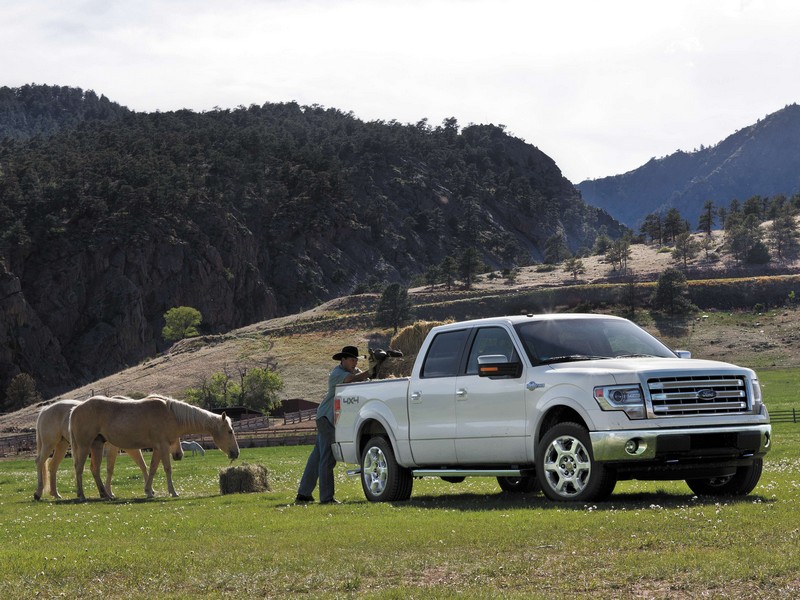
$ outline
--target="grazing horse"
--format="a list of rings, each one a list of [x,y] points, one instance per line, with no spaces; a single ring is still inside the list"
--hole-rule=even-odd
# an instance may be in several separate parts
[[[199,451],[202,457],[205,453],[203,446],[196,441],[192,440],[190,441],[181,441],[181,448],[185,451],[191,451],[193,456]]]
[[[239,448],[230,420],[225,414],[218,415],[187,403],[159,395],[151,395],[139,400],[99,397],[93,397],[73,408],[70,417],[70,429],[78,499],[85,500],[83,485],[83,470],[90,451],[94,453],[106,442],[125,448],[153,448],[153,454],[149,473],[145,485],[145,494],[149,499],[154,495],[152,484],[159,461],[163,460],[170,494],[174,497],[178,495],[173,485],[170,449],[175,449],[172,456],[179,461],[183,454],[180,444],[180,436],[201,433],[211,435],[219,449],[226,453],[231,460],[238,458]],[[99,473],[99,465],[92,461],[91,470],[101,496],[105,495]]]
[[[55,498],[62,498],[57,490],[56,479],[57,470],[66,453],[70,443],[69,422],[69,417],[71,410],[82,402],[68,399],[56,402],[45,407],[39,413],[36,424],[36,432],[37,452],[36,456],[37,476],[37,487],[33,497],[38,501],[47,490]],[[109,497],[113,499],[111,484],[114,467],[119,449],[108,444],[107,473],[105,488]],[[141,469],[145,480],[147,479],[147,469],[140,449],[134,448],[125,450]],[[98,456],[92,455],[92,461],[100,460],[102,455]]]

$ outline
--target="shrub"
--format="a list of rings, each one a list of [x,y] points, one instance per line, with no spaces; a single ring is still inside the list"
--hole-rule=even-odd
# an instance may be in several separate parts
[[[161,332],[166,341],[176,341],[191,337],[195,337],[199,335],[197,328],[200,324],[202,320],[202,315],[197,309],[190,307],[183,306],[170,309],[164,314],[165,325]]]

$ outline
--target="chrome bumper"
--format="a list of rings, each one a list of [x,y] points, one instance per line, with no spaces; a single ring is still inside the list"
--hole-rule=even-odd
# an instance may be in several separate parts
[[[590,432],[594,460],[602,462],[641,461],[663,458],[692,456],[715,456],[722,450],[730,449],[730,454],[740,453],[741,456],[762,456],[769,450],[771,443],[771,425],[766,424],[748,426],[692,428],[671,430],[667,429],[650,429]]]

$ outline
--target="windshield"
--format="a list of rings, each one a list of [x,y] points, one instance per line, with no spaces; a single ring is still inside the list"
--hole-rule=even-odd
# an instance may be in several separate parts
[[[555,319],[518,323],[515,328],[533,365],[580,360],[634,356],[675,357],[674,353],[656,339],[630,321],[611,319]]]

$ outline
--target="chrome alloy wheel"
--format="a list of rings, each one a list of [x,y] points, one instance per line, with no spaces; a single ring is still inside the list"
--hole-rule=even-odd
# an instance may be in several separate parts
[[[566,435],[555,438],[548,447],[544,459],[544,469],[543,478],[551,489],[564,498],[571,498],[581,493],[589,482],[592,464],[589,452],[580,440],[573,436]]]
[[[381,449],[376,446],[371,446],[364,455],[362,471],[362,475],[365,487],[369,489],[372,494],[376,496],[380,496],[386,488],[388,477],[388,467],[386,457]]]

